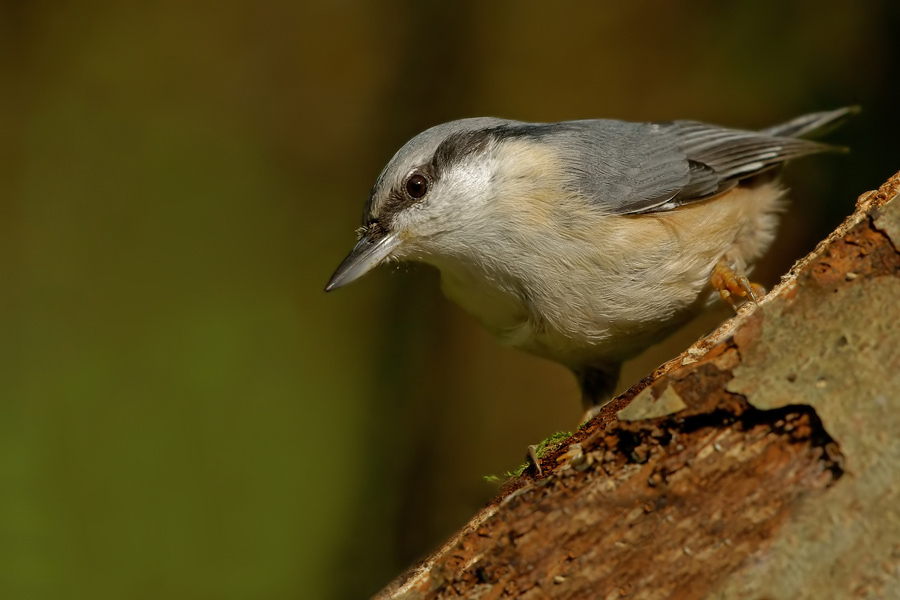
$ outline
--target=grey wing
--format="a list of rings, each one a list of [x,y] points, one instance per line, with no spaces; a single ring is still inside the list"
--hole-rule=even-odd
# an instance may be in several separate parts
[[[801,139],[768,135],[763,132],[743,131],[688,121],[653,124],[638,124],[599,120],[570,122],[562,139],[570,147],[560,154],[568,159],[578,189],[604,208],[618,214],[634,214],[669,210],[691,202],[708,199],[729,190],[739,182],[794,158],[831,149],[826,145]]]
[[[677,121],[664,126],[676,139],[676,144],[682,149],[691,165],[691,182],[672,198],[672,202],[677,205],[708,198],[728,190],[742,180],[756,175],[790,160],[810,154],[832,150],[831,146],[799,138],[774,136],[759,132],[730,129],[689,121]]]
[[[557,153],[570,175],[572,185],[596,205],[612,213],[625,214],[650,211],[668,202],[691,183],[692,170],[686,155],[676,144],[674,136],[665,133],[660,125],[609,120],[587,120],[561,123],[546,140],[555,146]]]

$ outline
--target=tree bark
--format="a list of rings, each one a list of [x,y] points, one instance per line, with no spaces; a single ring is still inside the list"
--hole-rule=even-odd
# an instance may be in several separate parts
[[[375,598],[412,600],[446,598],[727,598],[900,598],[900,268],[900,172],[879,189],[859,197],[856,211],[809,255],[798,262],[775,289],[755,305],[744,306],[735,317],[607,405],[600,415],[540,459],[541,466],[508,483],[500,494],[439,550],[390,584]]]

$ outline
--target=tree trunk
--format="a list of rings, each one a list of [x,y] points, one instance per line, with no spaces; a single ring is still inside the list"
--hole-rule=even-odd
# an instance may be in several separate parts
[[[756,306],[744,306],[738,315],[606,406],[600,415],[540,459],[541,466],[508,483],[500,495],[433,555],[398,578],[376,597],[382,599],[483,598],[719,598],[723,599],[868,598],[900,597],[900,270],[900,172],[876,191],[861,195],[855,213],[803,260]]]

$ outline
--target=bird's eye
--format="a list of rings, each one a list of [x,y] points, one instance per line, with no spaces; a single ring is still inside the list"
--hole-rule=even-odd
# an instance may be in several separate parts
[[[415,174],[408,179],[406,183],[406,191],[412,198],[417,199],[421,198],[428,192],[428,182],[426,178],[419,174]]]

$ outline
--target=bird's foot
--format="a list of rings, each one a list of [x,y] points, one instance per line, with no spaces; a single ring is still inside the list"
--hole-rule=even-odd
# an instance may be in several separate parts
[[[601,413],[603,408],[606,403],[601,404],[589,406],[585,411],[581,418],[579,428],[583,427]]]
[[[745,302],[751,301],[758,306],[759,300],[766,292],[765,288],[758,284],[751,283],[746,276],[737,272],[724,260],[720,260],[714,268],[710,277],[710,283],[719,293],[723,300],[736,312]]]

